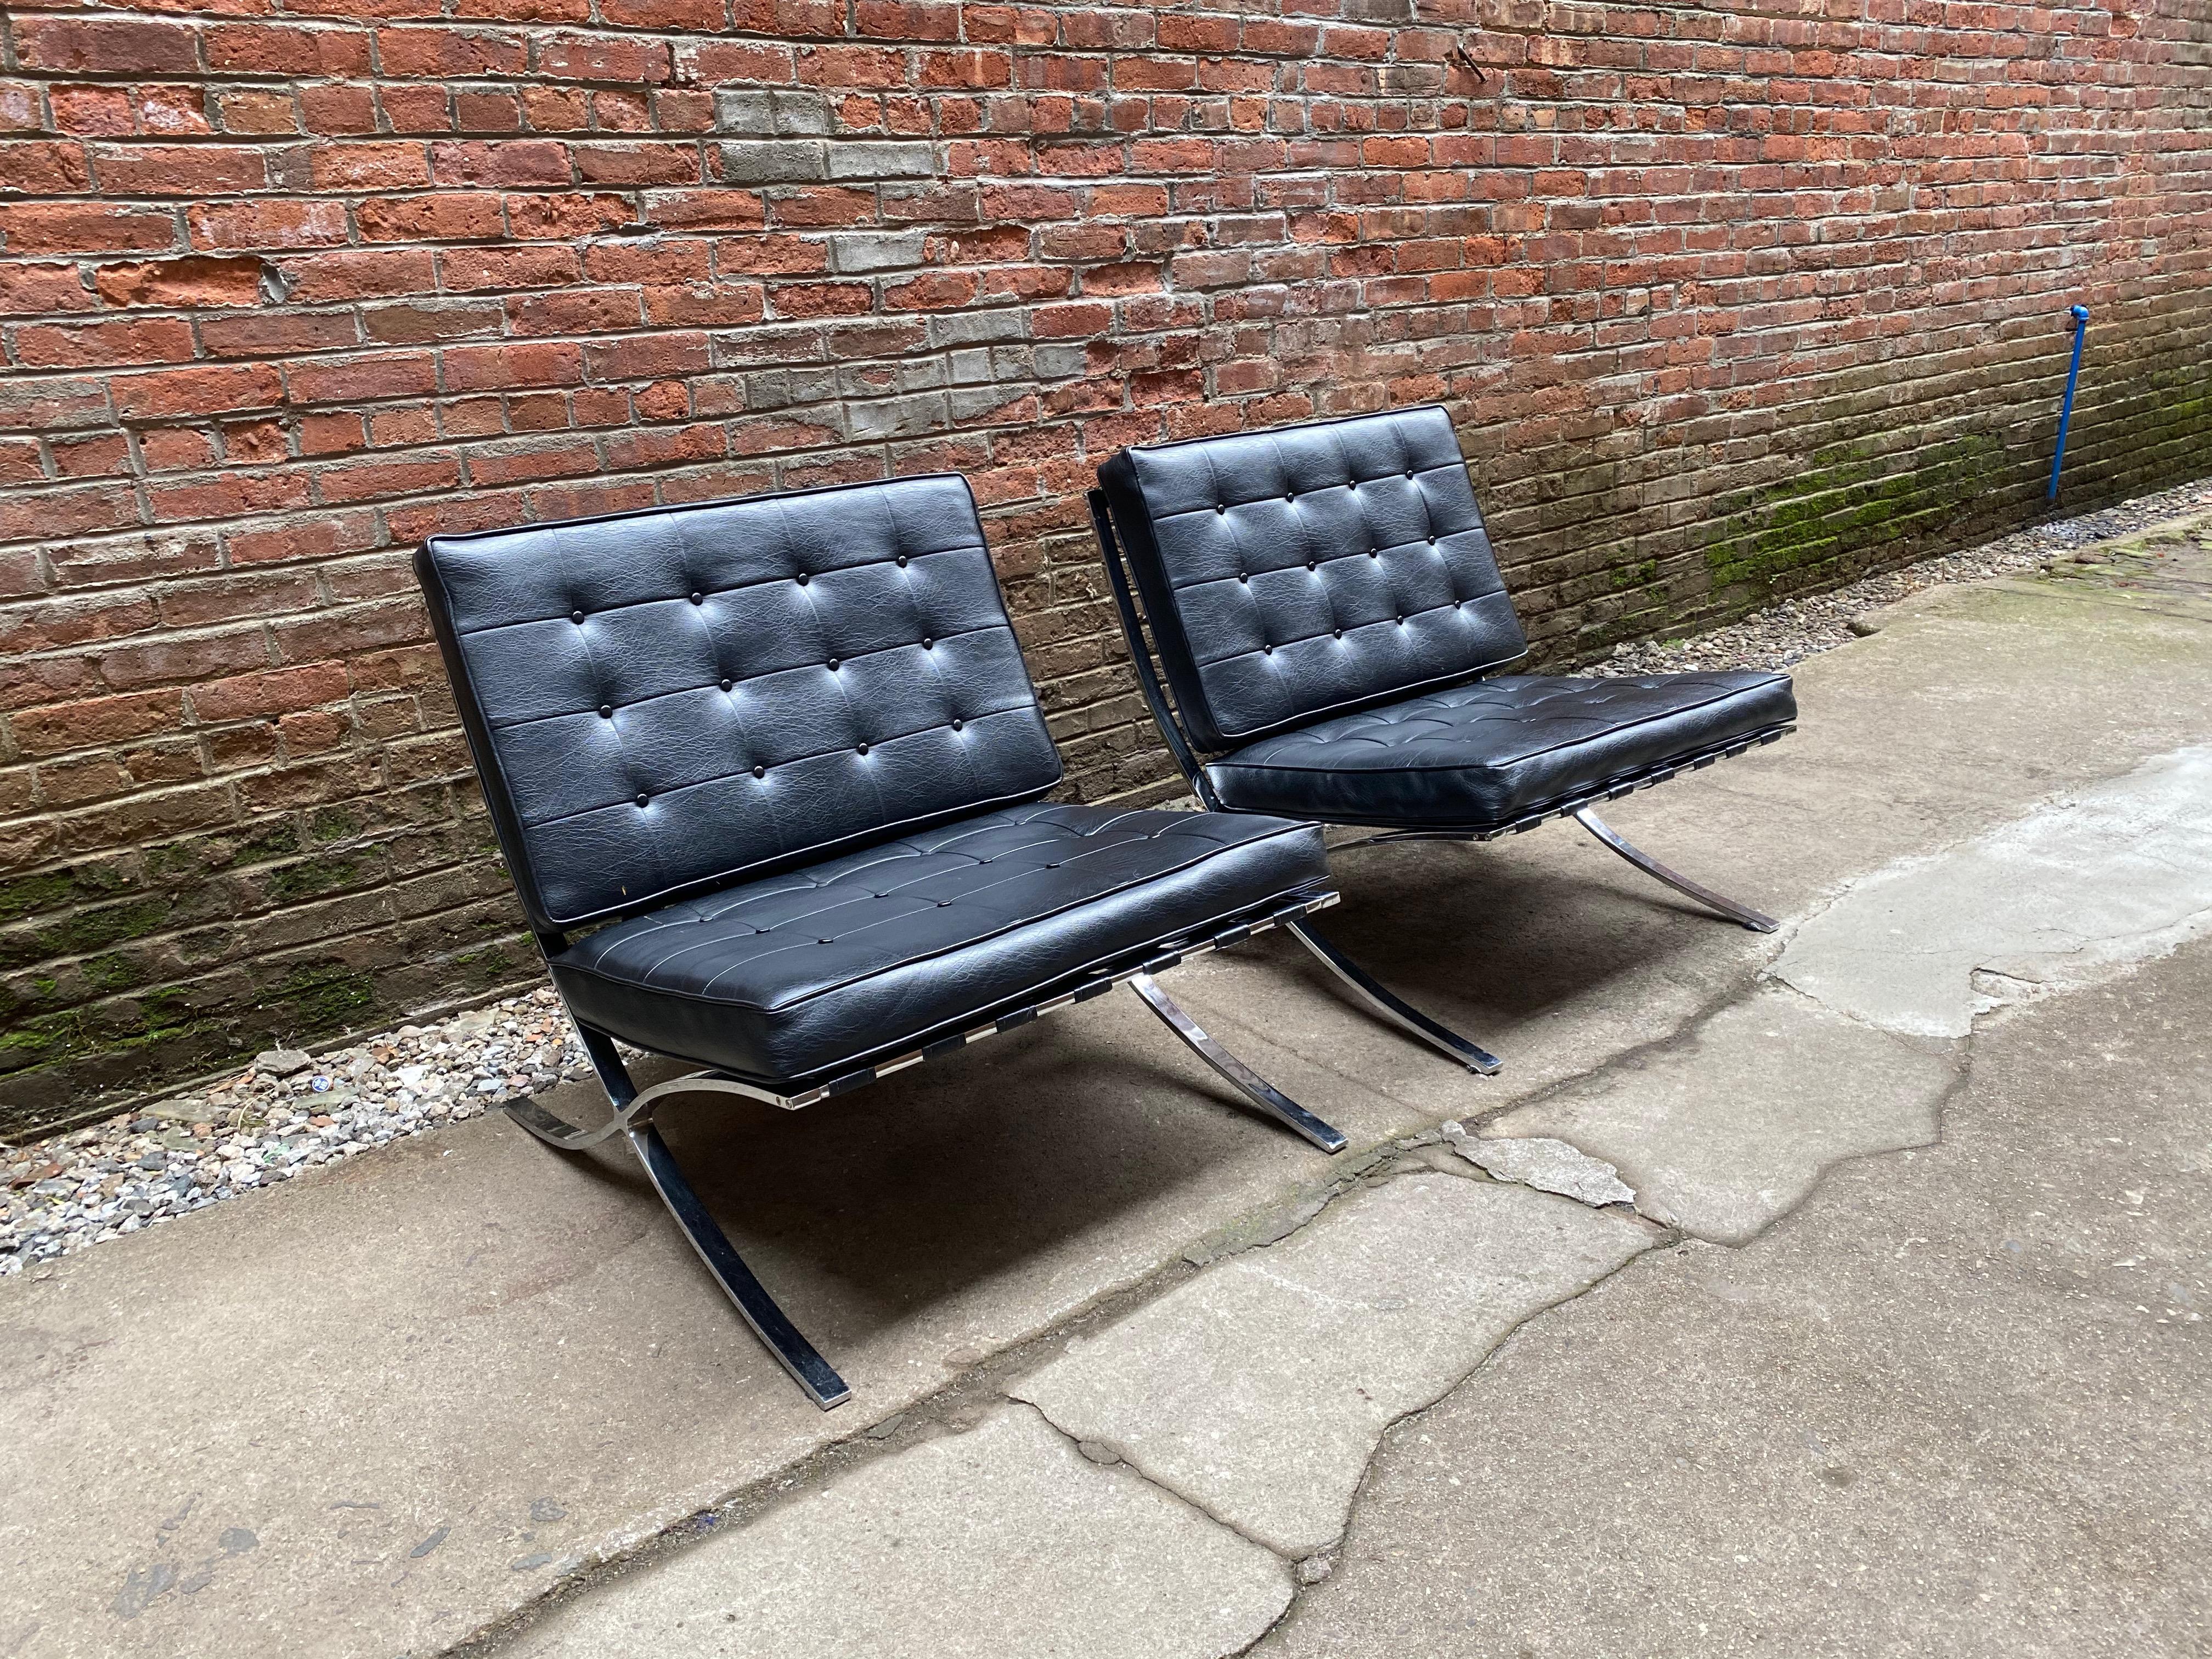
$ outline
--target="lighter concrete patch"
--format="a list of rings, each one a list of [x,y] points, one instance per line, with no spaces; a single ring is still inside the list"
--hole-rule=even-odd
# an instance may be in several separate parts
[[[1495,1178],[1566,1196],[1594,1206],[1636,1203],[1637,1194],[1620,1179],[1616,1165],[1590,1157],[1565,1141],[1550,1138],[1469,1138],[1457,1123],[1445,1124],[1445,1134],[1460,1154]]]
[[[1554,1136],[1617,1166],[1644,1213],[1702,1237],[1730,1244],[1746,1243],[1803,1197],[1832,1164],[1854,1156],[1928,1144],[1937,1134],[1939,1103],[1955,1076],[1951,1057],[1853,1022],[1782,989],[1771,988],[1749,1001],[1722,1010],[1680,1043],[1613,1067],[1489,1123],[1485,1136]]]
[[[513,1651],[538,1659],[1212,1659],[1247,1646],[1281,1614],[1292,1592],[1285,1565],[1127,1471],[1097,1466],[1025,1407],[1006,1407],[967,1434],[929,1442],[869,1466],[729,1535],[713,1539],[585,1596],[539,1623]]]
[[[1394,1419],[1429,1404],[1471,1371],[1520,1320],[1578,1293],[1650,1246],[1652,1235],[1634,1219],[1510,1186],[1423,1174],[1341,1202],[1286,1242],[1217,1265],[1014,1388],[1070,1436],[1106,1445],[1146,1474],[1250,1536],[1296,1556],[1324,1546],[1340,1534],[1354,1491],[1382,1431]]]
[[[2116,780],[2075,792],[1942,854],[1903,863],[1858,882],[1797,930],[1772,972],[1793,986],[1845,1013],[1888,1031],[1953,1038],[1967,1036],[1975,1013],[2053,990],[2091,982],[2134,963],[2162,955],[2212,925],[2212,747],[2193,746],[2163,756]]]

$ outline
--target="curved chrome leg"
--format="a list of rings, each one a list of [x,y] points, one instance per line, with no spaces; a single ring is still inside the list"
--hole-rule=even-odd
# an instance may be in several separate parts
[[[700,1257],[748,1324],[809,1398],[825,1411],[850,1398],[849,1388],[787,1317],[749,1268],[684,1178],[657,1128],[649,1123],[628,1129],[628,1138],[659,1194]]]
[[[1492,1075],[1502,1070],[1502,1060],[1411,1006],[1373,978],[1308,923],[1295,919],[1284,925],[1316,957],[1377,1012],[1440,1052],[1480,1074]]]
[[[650,1105],[642,1097],[600,1127],[587,1130],[575,1127],[544,1109],[531,1097],[519,1097],[506,1101],[503,1109],[508,1116],[538,1139],[562,1151],[578,1151],[597,1145],[627,1128],[644,1112],[650,1110]]]
[[[514,1121],[541,1139],[564,1151],[580,1150],[596,1145],[647,1119],[661,1098],[680,1092],[704,1091],[726,1093],[784,1107],[790,1100],[716,1072],[702,1071],[669,1079],[637,1093],[605,1123],[589,1130],[579,1129],[551,1114],[530,1097],[512,1098],[503,1108]]]
[[[1265,1110],[1322,1151],[1334,1154],[1345,1149],[1347,1137],[1279,1091],[1221,1046],[1162,990],[1148,973],[1134,974],[1128,981],[1148,1006],[1216,1072]]]
[[[1574,819],[1603,844],[1639,870],[1748,929],[1770,933],[1779,926],[1774,919],[1729,900],[1669,869],[1632,844],[1605,823],[1591,808],[1585,806],[1574,811]]]
[[[844,1402],[851,1395],[844,1382],[799,1331],[750,1271],[684,1177],[649,1116],[663,1097],[696,1089],[734,1093],[784,1106],[812,1096],[782,1097],[713,1071],[685,1074],[639,1092],[610,1038],[579,1022],[578,1032],[616,1114],[609,1122],[590,1130],[576,1129],[526,1097],[507,1102],[507,1114],[532,1134],[566,1152],[588,1147],[623,1132],[658,1194],[705,1265],[762,1342],[813,1402],[825,1410]]]

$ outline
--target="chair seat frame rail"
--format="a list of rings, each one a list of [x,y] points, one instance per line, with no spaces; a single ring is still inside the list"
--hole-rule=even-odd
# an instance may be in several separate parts
[[[1332,854],[1399,842],[1441,841],[1480,842],[1525,832],[1556,818],[1571,817],[1608,849],[1650,877],[1748,930],[1771,933],[1779,926],[1776,920],[1680,874],[1633,845],[1598,816],[1595,806],[1778,740],[1796,729],[1786,723],[1680,757],[1579,794],[1556,800],[1510,821],[1460,829],[1436,827],[1389,829],[1330,845]],[[1237,811],[1223,804],[1206,774],[1199,750],[1177,713],[1156,659],[1149,617],[1142,608],[1103,489],[1086,492],[1094,528],[1141,693],[1175,763],[1200,805],[1207,811]],[[1492,1075],[1502,1069],[1503,1060],[1475,1042],[1425,1014],[1380,982],[1307,921],[1287,921],[1285,929],[1372,1011],[1446,1057],[1479,1074]]]
[[[1347,1137],[1280,1092],[1227,1051],[1160,988],[1154,977],[1185,960],[1230,947],[1279,925],[1296,933],[1310,914],[1338,902],[1337,892],[1300,892],[1238,916],[1205,934],[1158,943],[1095,969],[1048,997],[1005,1010],[943,1036],[787,1092],[712,1067],[695,1070],[640,1090],[613,1039],[568,1012],[613,1111],[607,1121],[588,1128],[569,1124],[527,1096],[504,1102],[506,1113],[530,1133],[562,1151],[581,1151],[620,1135],[629,1142],[653,1186],[711,1275],[772,1355],[811,1401],[826,1411],[850,1399],[850,1389],[757,1279],[690,1183],[653,1120],[665,1102],[684,1094],[721,1093],[793,1110],[811,1106],[1127,984],[1170,1030],[1258,1109],[1328,1154],[1342,1152]],[[538,940],[550,958],[565,944],[558,936]]]

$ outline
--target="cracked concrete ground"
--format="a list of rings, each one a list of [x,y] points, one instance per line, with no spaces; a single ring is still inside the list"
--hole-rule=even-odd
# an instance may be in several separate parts
[[[825,1417],[805,1406],[733,1319],[621,1160],[558,1158],[502,1123],[473,1121],[0,1284],[0,1389],[21,1432],[0,1442],[0,1656],[697,1652],[1217,1655],[1264,1643],[1291,1652],[1543,1651],[1745,1646],[1770,1623],[1808,1651],[1942,1650],[1978,1607],[2008,1617],[2017,1653],[2115,1607],[2148,1651],[2202,1647],[2204,1389],[2201,1346],[2203,1252],[2178,1194],[2206,1170],[2202,974],[2132,1023],[2082,1032],[2063,1023],[2196,971],[2212,888],[2186,820],[2212,730],[2212,629],[2187,606],[2055,583],[1948,591],[1798,672],[1805,729],[1789,743],[1623,804],[1611,817],[1638,842],[1794,922],[1770,940],[1705,919],[1572,832],[1346,854],[1331,933],[1415,998],[1509,1055],[1498,1079],[1451,1070],[1348,1007],[1279,939],[1184,968],[1170,986],[1225,1042],[1354,1139],[1334,1163],[1244,1114],[1127,998],[1105,999],[808,1114],[686,1108],[667,1130],[743,1249],[855,1385],[854,1403]],[[1552,1139],[1614,1166],[1643,1214],[1493,1181],[1435,1127],[1451,1120],[1491,1146]],[[2023,1060],[2008,1149],[1956,1161],[1995,1045],[2048,1031],[2048,1079]],[[2166,1300],[2111,1325],[2097,1284],[2062,1278],[2136,1227]],[[1796,1410],[1825,1438],[1808,1498],[1746,1450]],[[1864,972],[1865,948],[1918,905],[1913,973]],[[2082,1291],[2053,1315],[1983,1260]],[[1907,977],[1927,990],[1919,1024],[1875,1007]],[[1969,1210],[2007,1228],[1996,1244],[1942,1229]],[[1981,1561],[1994,1602],[1948,1601]],[[1925,908],[1965,885],[1978,896],[1951,924]],[[1838,1502],[1847,1550],[1814,1526]]]

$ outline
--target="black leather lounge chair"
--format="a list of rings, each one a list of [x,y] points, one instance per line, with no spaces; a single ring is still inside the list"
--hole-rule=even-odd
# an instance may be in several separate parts
[[[1334,902],[1319,828],[1272,817],[1044,804],[1062,772],[1006,615],[970,493],[957,477],[928,477],[431,538],[416,562],[504,856],[550,971],[615,1109],[606,1124],[579,1130],[525,1100],[507,1108],[527,1129],[564,1149],[625,1133],[658,1191],[736,1307],[811,1399],[827,1408],[848,1396],[845,1384],[776,1306],[689,1188],[649,1115],[678,1091],[722,1091],[791,1109],[810,1105],[1127,981],[1177,1035],[1254,1103],[1327,1152],[1345,1137],[1273,1090],[1216,1043],[1153,982],[1159,969]],[[641,1091],[611,1038],[708,1068]]]
[[[1632,865],[1750,929],[1771,931],[1773,921],[1672,872],[1625,841],[1598,817],[1594,805],[1770,741],[1793,729],[1796,707],[1786,674],[1705,672],[1606,678],[1494,674],[1528,647],[1499,575],[1449,416],[1430,406],[1124,450],[1102,467],[1089,501],[1139,683],[1156,720],[1201,805],[1212,811],[1269,813],[1378,830],[1334,850],[1407,840],[1490,840],[1567,814]],[[1374,1009],[1476,1072],[1497,1071],[1496,1057],[1403,1002],[1302,920],[1289,929]]]

